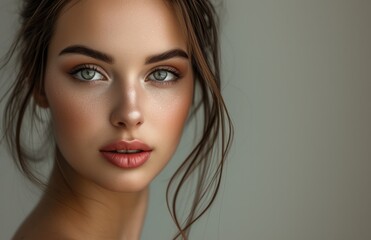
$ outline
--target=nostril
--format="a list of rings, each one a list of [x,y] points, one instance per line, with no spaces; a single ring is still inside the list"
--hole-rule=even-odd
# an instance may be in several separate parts
[[[119,122],[116,124],[120,127],[124,127],[125,125],[125,123],[123,122]]]

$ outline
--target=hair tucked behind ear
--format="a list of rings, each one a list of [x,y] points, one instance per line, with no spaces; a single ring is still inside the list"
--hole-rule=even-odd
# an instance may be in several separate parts
[[[219,190],[222,177],[225,160],[232,140],[233,132],[233,127],[226,107],[221,94],[220,65],[219,53],[218,28],[218,20],[217,15],[213,6],[208,0],[171,0],[171,1],[186,34],[188,43],[189,50],[192,56],[192,63],[195,78],[200,86],[201,96],[200,102],[195,104],[193,115],[198,111],[202,109],[204,122],[202,136],[195,147],[175,173],[171,179],[167,188],[167,201],[169,210],[179,231],[175,238],[188,239],[190,226],[202,216],[207,211],[214,201]],[[188,216],[184,219],[179,219],[179,197],[187,184],[188,183],[192,184],[193,177],[197,179],[194,186],[193,197],[188,207],[190,210]]]

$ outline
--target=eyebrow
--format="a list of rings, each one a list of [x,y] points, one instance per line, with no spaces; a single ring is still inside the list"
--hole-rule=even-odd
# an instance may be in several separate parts
[[[111,64],[114,63],[114,58],[111,56],[105,53],[90,48],[82,45],[72,45],[62,50],[59,54],[60,56],[66,54],[79,54],[94,58]],[[173,49],[160,54],[150,56],[145,60],[145,64],[151,64],[157,62],[162,61],[173,58],[178,57],[189,59],[188,54],[184,51],[180,49]]]
[[[189,59],[188,54],[184,51],[180,49],[173,49],[160,54],[151,56],[146,59],[145,64],[149,64],[157,62],[162,61],[176,57],[180,57],[182,58]]]
[[[106,54],[97,50],[92,49],[81,45],[72,45],[74,46],[70,46],[62,50],[59,55],[70,54],[79,54],[94,58],[111,64],[114,62],[113,57]]]

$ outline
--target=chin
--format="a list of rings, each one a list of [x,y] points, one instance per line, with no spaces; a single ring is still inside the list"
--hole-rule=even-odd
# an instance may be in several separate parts
[[[148,188],[150,184],[153,179],[149,179],[148,176],[144,177],[140,176],[140,174],[131,172],[127,173],[123,173],[119,175],[122,175],[117,177],[113,179],[111,175],[108,179],[105,179],[102,181],[97,182],[97,185],[109,191],[115,192],[128,193],[132,193],[141,192],[148,189]]]

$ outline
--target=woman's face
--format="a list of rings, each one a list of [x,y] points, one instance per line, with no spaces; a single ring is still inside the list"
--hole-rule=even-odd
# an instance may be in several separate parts
[[[80,0],[67,5],[62,11],[56,24],[49,48],[45,78],[45,91],[47,104],[51,112],[53,129],[57,145],[61,153],[66,176],[73,183],[85,182],[115,191],[130,192],[144,189],[161,170],[171,158],[179,141],[192,102],[194,81],[185,39],[176,17],[170,6],[162,0],[111,0],[107,1],[95,0]]]

